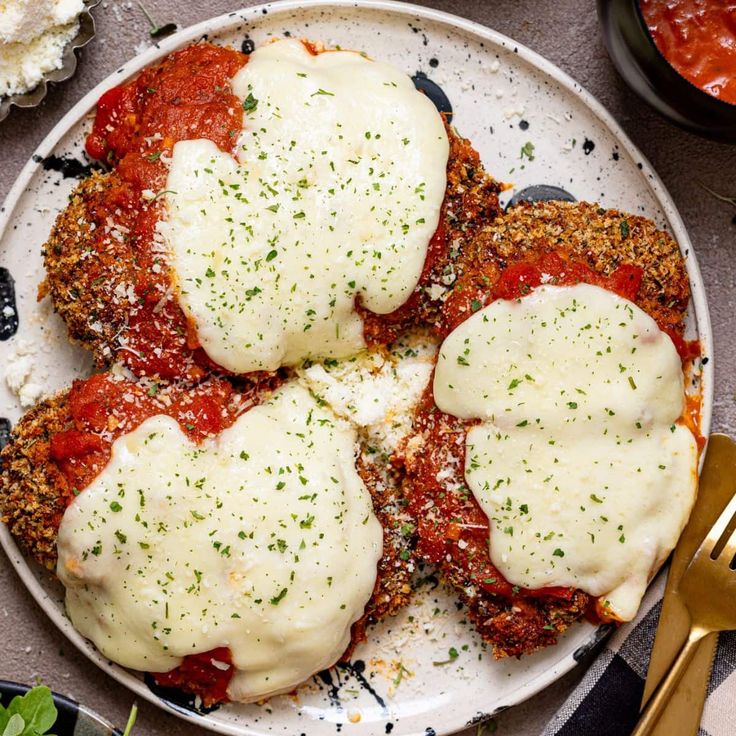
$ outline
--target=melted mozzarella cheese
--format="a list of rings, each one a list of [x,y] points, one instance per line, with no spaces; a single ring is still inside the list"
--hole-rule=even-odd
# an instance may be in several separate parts
[[[372,510],[370,496],[355,468],[356,432],[319,406],[304,388],[293,384],[279,390],[269,402],[251,409],[215,439],[197,445],[187,438],[173,419],[157,415],[114,443],[110,463],[65,512],[58,535],[58,574],[67,589],[66,607],[74,626],[112,660],[143,671],[169,671],[186,655],[229,646],[236,670],[228,690],[233,700],[251,701],[293,689],[312,674],[333,665],[349,644],[351,624],[360,617],[373,590],[382,549],[382,529]]]
[[[237,373],[294,365],[307,357],[346,356],[364,347],[361,318],[355,309],[356,298],[367,309],[382,314],[395,310],[407,300],[420,278],[429,242],[437,226],[445,191],[448,141],[441,117],[426,96],[416,91],[409,76],[386,64],[370,60],[357,53],[338,51],[312,55],[300,41],[284,40],[258,49],[231,82],[245,109],[244,127],[236,151],[237,161],[207,140],[182,141],[174,147],[166,188],[168,217],[162,228],[169,247],[181,304],[196,325],[199,342],[213,361]]]
[[[499,300],[472,316],[451,333],[441,347],[433,388],[438,408],[457,417],[483,420],[467,432],[464,478],[489,519],[491,560],[511,583],[525,587],[570,586],[604,598],[611,613],[623,621],[633,619],[650,576],[674,546],[693,506],[697,482],[697,444],[689,429],[677,423],[685,405],[681,362],[671,340],[637,305],[593,285],[542,287],[518,301]]]

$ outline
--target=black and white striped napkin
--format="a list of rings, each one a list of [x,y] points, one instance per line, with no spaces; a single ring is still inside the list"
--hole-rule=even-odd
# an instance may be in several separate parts
[[[546,727],[541,736],[629,736],[638,719],[639,709],[662,601],[666,579],[666,572],[662,572],[650,587],[643,601],[637,618],[631,623],[617,630],[591,665],[581,682]],[[699,736],[736,736],[736,633],[721,634],[706,702]]]

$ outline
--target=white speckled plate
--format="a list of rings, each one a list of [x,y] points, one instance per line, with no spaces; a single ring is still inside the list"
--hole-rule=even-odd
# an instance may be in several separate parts
[[[422,71],[445,91],[454,109],[454,124],[473,141],[490,173],[520,189],[535,184],[561,186],[576,197],[650,216],[673,233],[686,256],[693,296],[689,320],[690,335],[701,340],[704,357],[712,353],[710,326],[703,286],[687,234],[672,201],[655,173],[605,110],[570,78],[531,51],[486,28],[449,15],[411,5],[381,1],[285,2],[225,15],[179,33],[131,61],[81,100],[47,137],[12,189],[0,218],[0,262],[14,278],[20,327],[16,335],[0,345],[0,357],[28,349],[34,351],[32,379],[51,392],[90,372],[89,357],[68,344],[62,325],[45,304],[36,305],[36,288],[43,275],[40,247],[80,172],[83,143],[94,104],[101,93],[172,50],[206,35],[213,42],[240,47],[244,41],[258,45],[272,37],[291,34],[359,50],[397,65],[410,74]],[[286,734],[373,736],[379,734],[426,736],[450,733],[533,695],[570,670],[603,634],[584,624],[574,627],[557,646],[520,661],[497,662],[480,646],[451,599],[430,585],[423,586],[413,607],[370,632],[370,641],[357,649],[352,664],[317,677],[294,697],[279,697],[262,706],[229,705],[204,715],[155,695],[138,676],[105,660],[74,631],[63,612],[61,590],[47,575],[26,562],[3,526],[0,540],[24,582],[55,624],[95,663],[137,693],[192,722],[224,734]],[[702,433],[708,435],[712,401],[712,361],[706,361],[699,374],[703,392]],[[0,414],[15,422],[22,410],[3,382],[0,388]],[[453,645],[460,653],[452,663],[437,666]],[[521,148],[531,141],[534,156],[521,159]],[[397,677],[397,662],[403,663],[402,678]]]

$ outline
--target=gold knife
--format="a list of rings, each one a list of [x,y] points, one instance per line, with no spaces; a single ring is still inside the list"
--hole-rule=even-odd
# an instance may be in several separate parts
[[[689,521],[677,545],[671,563],[642,701],[642,709],[669,668],[687,637],[689,626],[689,615],[677,592],[677,585],[688,564],[708,531],[736,491],[736,442],[721,434],[712,434],[709,440],[706,457],[700,479],[698,496]],[[698,732],[717,643],[717,635],[713,634],[703,640],[670,702],[653,732],[656,736],[695,736]]]

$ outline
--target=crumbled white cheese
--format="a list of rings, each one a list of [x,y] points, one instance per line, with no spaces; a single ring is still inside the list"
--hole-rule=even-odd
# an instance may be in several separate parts
[[[523,117],[525,110],[524,106],[519,103],[517,103],[504,109],[504,115],[507,120],[515,116]]]
[[[83,9],[83,0],[0,0],[0,96],[26,92],[37,86],[46,73],[61,68],[64,49],[78,31],[77,17]]]
[[[440,299],[446,291],[446,287],[436,283],[434,283],[429,286],[425,288],[426,293],[432,301],[436,301]]]
[[[301,381],[330,406],[335,413],[361,428],[375,447],[390,456],[411,431],[414,410],[429,382],[433,370],[436,344],[425,336],[416,335],[405,338],[393,345],[389,351],[378,349],[365,351],[350,359],[325,361],[299,370]]]
[[[28,43],[46,30],[74,22],[83,9],[83,0],[0,0],[0,43]]]
[[[33,364],[32,356],[28,355],[18,356],[13,359],[9,360],[5,370],[5,376],[8,386],[13,393],[18,394],[27,378],[30,376]]]
[[[35,367],[37,363],[36,356],[36,351],[32,344],[20,339],[15,346],[15,350],[9,354],[5,368],[5,379],[9,389],[17,396],[22,407],[26,408],[35,404],[44,395],[44,376],[38,375]]]
[[[27,381],[22,387],[19,394],[19,399],[21,404],[24,408],[33,406],[41,399],[44,393],[44,388],[41,384],[31,381]]]

